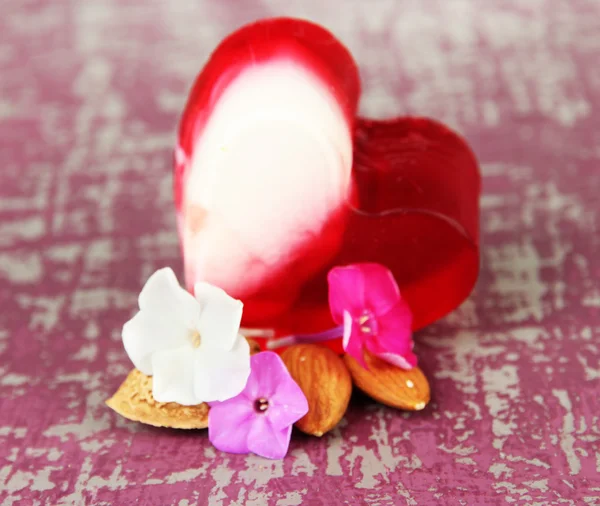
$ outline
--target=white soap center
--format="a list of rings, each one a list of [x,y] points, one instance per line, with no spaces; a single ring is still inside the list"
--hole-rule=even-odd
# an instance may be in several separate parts
[[[207,212],[199,230],[188,227],[184,237],[186,269],[195,279],[215,283],[236,296],[241,296],[257,287],[273,269],[293,260],[290,255],[298,245],[319,232],[326,221],[345,201],[349,192],[352,157],[351,133],[341,109],[323,82],[299,64],[286,59],[250,68],[242,73],[221,96],[195,146],[190,173],[184,193],[186,206]]]

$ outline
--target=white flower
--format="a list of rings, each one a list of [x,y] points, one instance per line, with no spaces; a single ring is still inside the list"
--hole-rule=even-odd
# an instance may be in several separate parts
[[[185,405],[195,405],[203,402],[222,401],[239,394],[245,386],[250,372],[250,348],[244,337],[238,334],[243,308],[242,302],[232,298],[223,290],[207,283],[195,284],[195,297],[181,287],[170,267],[157,270],[148,280],[139,295],[140,311],[123,326],[122,336],[125,349],[136,368],[145,374],[153,376],[153,397],[160,402],[173,402]]]

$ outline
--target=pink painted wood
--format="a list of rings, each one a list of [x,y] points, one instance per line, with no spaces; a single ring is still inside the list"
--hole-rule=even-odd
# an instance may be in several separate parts
[[[455,0],[344,2],[254,0],[237,4],[215,1],[180,2],[123,0],[34,2],[4,4],[0,21],[0,457],[0,504],[186,505],[397,504],[598,504],[598,452],[600,292],[598,116],[600,96],[598,81],[600,4],[584,0]],[[418,414],[399,413],[356,395],[341,427],[320,440],[294,435],[287,459],[278,462],[214,452],[205,432],[163,431],[125,421],[103,405],[131,368],[120,341],[120,327],[134,312],[139,288],[154,269],[170,264],[183,275],[172,198],[172,154],[178,118],[193,79],[210,51],[228,33],[250,20],[273,15],[303,15],[330,29],[351,51],[360,66],[363,90],[359,114],[383,118],[397,112],[437,118],[467,137],[482,165],[481,273],[475,292],[454,313],[416,333],[417,353],[433,388],[433,404]]]

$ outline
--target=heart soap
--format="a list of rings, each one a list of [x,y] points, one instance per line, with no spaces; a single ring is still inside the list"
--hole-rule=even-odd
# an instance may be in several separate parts
[[[466,143],[456,134],[432,119],[410,118],[376,121],[355,117],[360,88],[357,66],[346,48],[329,31],[307,21],[281,18],[260,21],[237,30],[219,45],[195,81],[182,117],[175,157],[175,199],[187,286],[191,291],[198,280],[214,283],[245,302],[244,326],[275,326],[279,332],[305,332],[322,330],[332,325],[327,305],[326,271],[333,265],[367,261],[383,263],[392,270],[413,312],[415,329],[424,326],[453,310],[470,292],[478,274],[478,227],[480,179],[477,163]]]
[[[349,212],[346,205],[352,182],[352,140],[355,111],[359,93],[358,73],[351,55],[329,32],[314,24],[288,19],[259,21],[241,29],[225,39],[213,54],[194,84],[180,127],[175,174],[175,198],[188,290],[201,280],[220,286],[233,296],[245,301],[245,325],[261,324],[287,312],[297,298],[301,288],[339,253]]]
[[[479,264],[478,242],[480,177],[477,161],[466,143],[456,134],[443,125],[430,119],[401,117],[386,121],[357,120],[354,140],[353,195],[348,204],[350,211],[341,248],[333,262],[307,284],[295,304],[295,310],[287,314],[280,324],[289,333],[321,331],[332,326],[327,301],[326,272],[331,266],[370,261],[386,265],[393,273],[403,295],[413,313],[413,328],[418,329],[442,317],[454,309],[469,295],[478,276]]]

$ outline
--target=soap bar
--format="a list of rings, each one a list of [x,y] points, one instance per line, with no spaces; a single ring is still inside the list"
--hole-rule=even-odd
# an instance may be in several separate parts
[[[196,80],[183,113],[175,156],[175,201],[188,290],[201,280],[220,286],[245,304],[243,325],[249,327],[274,327],[278,333],[314,332],[333,325],[328,311],[326,273],[332,266],[366,261],[385,264],[393,273],[413,313],[413,328],[420,328],[447,314],[468,296],[477,278],[479,263],[478,233],[480,176],[476,158],[462,138],[442,124],[429,119],[398,117],[380,122],[356,116],[360,87],[357,65],[348,51],[328,30],[304,20],[274,18],[247,25],[226,38],[214,52]]]
[[[470,293],[478,277],[479,265],[479,200],[481,180],[477,162],[471,150],[462,138],[443,124],[427,118],[397,117],[384,122],[357,118],[354,138],[353,199],[347,203],[351,211],[346,225],[343,243],[331,266],[363,262],[375,262],[387,266],[394,275],[402,294],[413,314],[413,329],[419,329],[441,318],[460,305]],[[293,312],[288,313],[278,326],[285,327],[284,333],[315,332],[331,327],[331,319],[326,302],[327,286],[325,274],[321,274],[308,283],[297,300]]]
[[[334,258],[340,248],[349,211],[346,204],[351,193],[352,143],[354,116],[359,93],[358,73],[351,55],[328,31],[311,23],[288,19],[260,21],[243,28],[223,41],[213,54],[194,84],[181,124],[176,155],[175,196],[187,287],[191,290],[195,282],[202,280],[220,286],[233,296],[245,300],[245,319],[267,321],[288,310],[304,284]]]

